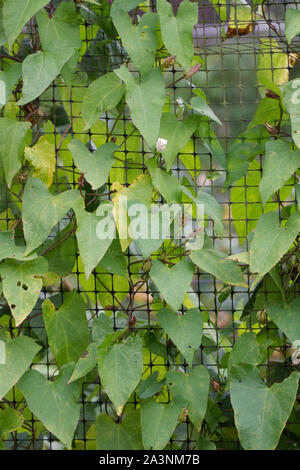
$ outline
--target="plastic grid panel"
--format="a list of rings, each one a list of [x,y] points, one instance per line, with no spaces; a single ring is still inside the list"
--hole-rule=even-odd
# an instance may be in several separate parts
[[[193,86],[200,87],[205,93],[209,103],[224,124],[222,129],[214,128],[226,152],[238,134],[245,131],[254,114],[261,98],[256,79],[260,39],[277,39],[286,52],[293,54],[263,18],[252,34],[223,39],[221,25],[213,9],[205,2],[199,1],[199,24],[195,30],[195,53],[204,59],[201,70],[189,80],[182,80],[175,84],[184,72],[176,66],[166,70],[166,75],[171,107],[178,109],[177,98],[190,100]],[[116,118],[107,113],[101,117],[103,124],[101,132],[90,130],[75,131],[73,122],[82,120],[77,111],[89,82],[88,76],[79,84],[73,85],[71,91],[58,79],[40,101],[44,119],[50,119],[53,123],[53,129],[47,132],[53,136],[57,152],[57,162],[55,183],[59,191],[62,169],[69,174],[68,186],[77,189],[79,176],[74,164],[68,165],[63,163],[62,135],[67,132],[74,137],[85,134],[92,143],[97,137],[105,142],[106,138],[114,136],[124,141],[124,147],[116,154],[124,163],[116,161],[113,170],[122,170],[124,176],[123,185],[128,187],[138,172],[146,172],[145,156],[148,152],[141,137],[135,132],[130,136],[138,142],[138,148],[133,151],[127,147],[128,129],[131,123],[127,112],[123,112],[115,127]],[[204,186],[223,206],[225,233],[221,240],[215,235],[213,222],[209,220],[208,229],[216,246],[229,253],[240,251],[239,238],[235,229],[232,213],[233,206],[238,203],[231,200],[230,191],[222,191],[226,171],[217,165],[198,137],[193,137],[193,143],[185,153],[179,154],[172,170],[179,179],[188,178],[192,187]],[[222,329],[230,327],[234,338],[234,317],[242,312],[241,300],[245,305],[250,298],[250,291],[242,288],[231,288],[230,295],[221,309],[218,298],[222,284],[208,274],[198,272],[194,279],[189,293],[198,299],[198,307],[203,310],[205,304],[210,317],[208,330],[214,330],[217,346],[213,357],[210,353],[211,346],[204,344],[195,356],[194,364],[204,364],[221,374],[219,348],[222,342]],[[99,300],[99,295],[110,292],[112,300],[111,314],[114,320],[114,330],[120,328],[120,318],[117,313],[120,308],[119,293],[127,295],[123,303],[129,302],[130,282],[124,290],[115,290],[115,274],[106,274],[107,282],[99,281],[99,276],[105,273],[96,269],[91,277],[90,289],[83,289],[81,280],[84,274],[78,262],[72,279],[76,284],[77,291],[89,297],[94,306],[88,310],[90,320],[104,311]],[[95,438],[87,433],[100,412],[112,412],[110,404],[98,380],[87,380],[83,383],[81,400],[82,406],[81,416],[74,442],[78,449],[87,449],[89,442]],[[100,47],[98,56],[94,56],[95,67],[87,54],[92,43],[96,47],[105,37],[97,32],[95,26],[89,23],[88,18],[82,26],[85,31],[84,44],[85,50],[82,60],[86,71],[99,76],[108,70],[99,70],[99,59],[103,57]],[[155,324],[155,305],[152,301],[150,285],[146,281],[142,286],[143,306],[135,305],[134,313],[137,318],[145,321],[143,328],[151,330]],[[300,8],[299,2],[294,1],[264,3],[266,19],[271,18],[279,34],[283,33],[283,25],[286,7]],[[248,182],[251,173],[262,172],[262,160],[255,170],[249,170],[249,176],[239,186],[242,190],[241,204],[245,206],[245,221],[250,228],[241,241],[247,249],[247,236],[251,229],[251,205],[260,203],[247,196],[252,189],[259,187]],[[194,444],[191,424],[187,417],[185,422],[178,426],[175,437],[170,443],[170,449],[192,449]],[[32,442],[25,436],[12,441],[13,448],[40,448],[45,441],[41,434]],[[41,312],[38,304],[30,316],[26,326],[29,336],[36,328],[41,332],[43,326],[35,321]],[[151,370],[169,367],[168,361],[150,352],[149,363],[145,366]],[[47,367],[49,378],[56,372],[51,357],[48,353],[38,366]],[[4,215],[8,230],[16,222],[10,211],[0,214],[1,222]],[[121,50],[111,58],[117,65],[127,60],[126,53]],[[60,126],[62,108],[67,112],[70,125],[68,129]],[[50,433],[46,443],[49,449],[60,448],[55,439]],[[66,286],[62,282],[59,289],[51,293],[63,298]],[[36,421],[34,415],[26,424],[30,428],[38,430]],[[133,274],[131,260],[136,255],[128,251],[129,274]],[[107,182],[107,198],[111,200],[112,180]],[[299,69],[297,65],[290,70],[290,78],[296,77]],[[231,409],[224,427],[229,426],[233,418]],[[231,448],[240,448],[234,439]],[[273,201],[280,211],[281,201]],[[215,171],[219,174],[216,179],[211,177]],[[180,365],[186,370],[188,364],[184,362]],[[134,396],[133,404],[137,405],[138,397]],[[185,168],[182,164],[181,156],[185,157]],[[266,287],[265,293],[266,299],[270,292]],[[296,201],[292,192],[290,202]],[[43,298],[49,297],[49,293],[44,292]],[[230,449],[230,438],[225,445]],[[172,348],[168,341],[165,348]],[[15,394],[14,401],[18,404],[18,398]],[[293,47],[300,46],[294,40]],[[274,73],[275,67],[268,69]],[[139,162],[132,163],[135,158]]]

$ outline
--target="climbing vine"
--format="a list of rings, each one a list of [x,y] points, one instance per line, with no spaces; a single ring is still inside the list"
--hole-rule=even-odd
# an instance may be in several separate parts
[[[261,39],[257,63],[257,83],[261,98],[249,126],[226,150],[218,136],[224,122],[208,103],[204,91],[192,81],[207,68],[205,58],[194,47],[193,30],[198,18],[198,2],[182,1],[175,15],[168,0],[147,1],[129,0],[0,0],[0,132],[0,447],[19,449],[25,439],[29,449],[47,448],[49,432],[65,449],[82,450],[80,393],[90,405],[85,449],[170,449],[170,439],[180,435],[181,423],[189,423],[193,450],[226,448],[226,439],[249,450],[284,448],[285,428],[290,417],[296,442],[300,434],[298,381],[300,358],[299,284],[300,172],[300,80],[289,75],[299,58],[293,39],[300,34],[300,10],[287,9],[285,34],[281,32],[267,15],[266,2],[252,1],[252,6],[241,0],[211,2],[222,23],[223,41],[251,34],[260,21],[274,33],[271,39]],[[241,246],[233,253],[217,247],[227,229],[222,204],[208,191],[205,182],[219,178],[226,171],[223,189],[230,192],[232,221]],[[170,234],[134,236],[133,231],[143,233],[157,207],[175,211],[169,221]],[[249,293],[247,303],[240,302],[230,323],[221,328],[216,316],[228,298],[242,292]],[[201,298],[201,275],[205,273],[213,277],[217,288],[215,316]],[[194,149],[199,141],[212,157],[214,168],[200,180],[201,158]],[[137,224],[136,206],[147,208],[142,224]],[[176,231],[180,206],[188,207],[178,226],[192,229]],[[99,231],[105,224],[112,228],[113,237],[103,237]],[[184,169],[184,177],[178,178],[177,167]],[[191,92],[181,93],[181,83]],[[191,163],[190,152],[197,156]]]

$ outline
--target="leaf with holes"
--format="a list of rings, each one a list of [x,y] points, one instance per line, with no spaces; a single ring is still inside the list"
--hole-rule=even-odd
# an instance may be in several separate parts
[[[43,283],[40,276],[47,273],[48,267],[47,261],[44,258],[40,257],[26,262],[19,262],[9,259],[4,261],[0,266],[0,273],[2,278],[3,292],[8,303],[12,314],[16,321],[16,326],[20,325],[31,312],[35,305],[38,299]]]
[[[166,383],[172,396],[173,400],[183,402],[189,416],[192,422],[196,427],[198,431],[200,430],[206,411],[208,400],[210,381],[210,376],[206,367],[202,366],[197,366],[188,374],[184,374],[183,372],[175,371],[169,371],[166,376]]]

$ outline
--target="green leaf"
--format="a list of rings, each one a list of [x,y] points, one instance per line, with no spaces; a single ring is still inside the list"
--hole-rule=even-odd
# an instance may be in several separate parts
[[[197,265],[199,268],[221,280],[225,283],[231,285],[235,285],[244,287],[246,286],[242,272],[240,268],[236,262],[232,260],[226,259],[226,255],[222,252],[214,248],[211,243],[206,242],[204,246],[201,250],[192,250],[189,256],[193,263]]]
[[[291,43],[292,39],[296,36],[300,34],[300,11],[292,8],[288,8],[286,11],[285,18],[285,35],[287,39],[288,43]]]
[[[60,230],[58,236],[49,242],[45,245],[43,245],[39,251],[42,256],[47,259],[48,263],[48,270],[50,273],[54,273],[61,277],[64,277],[70,274],[76,262],[77,245],[75,236],[73,232],[74,228],[73,223],[70,227],[69,224],[64,230]],[[59,242],[67,236],[66,240],[61,243]],[[70,232],[73,233],[69,236]]]
[[[140,19],[138,25],[133,25],[132,20],[128,14],[128,6],[124,0],[115,0],[111,8],[111,16],[114,24],[120,36],[123,45],[137,69],[142,73],[149,71],[153,67],[157,45],[157,39],[156,28],[158,20],[157,14],[148,11]],[[136,1],[136,6],[138,6],[139,1]],[[132,9],[132,3],[129,9]]]
[[[147,163],[148,168],[150,173],[153,184],[155,187],[161,194],[167,203],[176,202],[181,203],[182,188],[178,179],[174,176],[167,173],[162,169],[157,166],[157,162],[155,158],[151,158]]]
[[[172,5],[164,0],[157,0],[157,8],[159,16],[161,33],[164,43],[170,54],[176,56],[176,61],[181,65],[182,65],[186,72],[189,72],[194,52],[194,47],[192,34],[194,25],[197,23],[198,8],[195,3],[190,3],[189,0],[184,0],[179,6],[176,17],[174,15]]]
[[[16,410],[12,408],[9,407],[5,409],[0,411],[0,445],[1,443],[1,439],[3,435],[4,434],[15,431],[23,424],[24,420],[23,415]]]
[[[102,218],[93,213],[87,212],[84,208],[84,203],[82,198],[74,204],[75,215],[76,213],[77,226],[76,235],[80,254],[85,270],[86,280],[90,277],[92,271],[99,263],[105,254],[112,242],[112,238],[108,237],[101,239],[97,237],[97,227]]]
[[[109,173],[114,162],[114,157],[113,153],[120,147],[111,142],[104,144],[95,152],[91,153],[81,141],[75,139],[70,142],[68,147],[72,154],[75,163],[79,170],[84,173],[85,178],[90,184],[93,189],[98,189],[107,181]]]
[[[202,140],[204,145],[207,149],[212,155],[216,162],[224,168],[226,168],[226,158],[222,147],[217,137],[212,128],[210,120],[206,116],[202,116],[196,132]]]
[[[55,146],[49,142],[45,136],[42,136],[39,140],[37,144],[32,147],[25,147],[25,159],[34,166],[34,171],[32,175],[34,177],[40,178],[46,185],[47,187],[51,186],[55,169],[56,159]]]
[[[297,147],[300,148],[300,112],[299,108],[300,98],[300,79],[295,79],[290,81],[281,87],[283,92],[283,97],[284,103],[290,116],[291,121],[292,133],[292,137]]]
[[[153,260],[150,272],[151,278],[157,287],[162,296],[171,308],[176,311],[180,308],[184,299],[185,295],[191,284],[194,273],[194,267],[192,263],[185,259],[185,260],[179,262],[171,268],[168,268],[165,264],[158,260]]]
[[[22,98],[17,103],[20,107],[34,100],[42,94],[46,89],[55,79],[59,73],[60,69],[57,64],[54,56],[52,53],[48,52],[37,51],[36,53],[28,55],[23,62],[22,66],[23,86],[23,91]]]
[[[63,66],[74,54],[74,49],[80,49],[82,44],[80,36],[79,27],[74,2],[63,2],[58,5],[52,18],[50,20],[48,13],[43,8],[37,15],[37,19],[39,30],[39,36],[43,51],[51,53],[56,61],[57,67],[60,71]]]
[[[5,341],[5,364],[0,364],[0,398],[1,400],[19,380],[30,366],[34,358],[41,348],[33,339],[25,336],[17,336],[19,337]]]
[[[15,245],[13,238],[13,232],[11,231],[4,232],[0,232],[0,260],[7,258],[11,258],[20,261],[27,261],[32,259],[36,257],[35,254],[29,257],[25,257],[25,246],[21,246]]]
[[[208,439],[201,435],[199,435],[197,447],[198,450],[207,450],[211,451],[212,450],[216,450],[216,446],[212,441],[211,443]]]
[[[249,125],[248,129],[250,129],[264,124],[265,122],[272,123],[275,121],[279,120],[280,116],[280,108],[279,104],[280,104],[279,100],[267,97],[263,97],[258,106],[255,114],[252,120]]]
[[[77,292],[74,291],[64,294],[64,302],[57,311],[50,299],[46,299],[42,305],[43,317],[48,338],[49,345],[58,366],[59,367],[69,362],[76,362],[85,351],[90,341],[90,336],[86,313],[85,304],[81,296]]]
[[[21,63],[11,63],[4,71],[0,71],[0,109],[8,102],[12,92],[14,86],[20,77],[21,75],[22,67]]]
[[[88,345],[87,349],[84,353],[80,358],[76,364],[69,382],[75,381],[82,377],[86,376],[97,364],[98,354],[98,348],[100,344],[108,338],[111,338],[112,333],[113,329],[113,323],[112,319],[108,317],[104,314],[100,314],[100,316],[93,321],[92,330],[93,342]]]
[[[142,373],[143,365],[142,342],[139,336],[131,337],[115,344],[107,346],[104,344],[99,347],[98,354],[98,361],[100,380],[105,391],[112,402],[116,410],[118,415],[121,415],[124,406],[130,395],[139,383]]]
[[[39,35],[43,50],[27,56],[23,62],[22,68],[23,82],[23,93],[22,97],[17,104],[21,106],[39,97],[57,76],[66,62],[74,55],[75,48],[81,48],[81,41],[76,16],[76,10],[73,2],[63,2],[58,6],[52,19],[51,20],[45,10],[40,11],[37,17],[39,28]]]
[[[164,379],[158,382],[157,380],[158,376],[158,371],[155,371],[154,373],[148,376],[145,380],[141,381],[139,388],[138,394],[141,399],[146,399],[151,397],[160,391],[162,387],[165,383]]]
[[[141,434],[140,413],[136,410],[132,410],[121,422],[115,423],[111,417],[103,414],[99,415],[96,420],[96,430],[97,450],[141,450],[143,449]]]
[[[5,260],[0,266],[0,273],[2,278],[3,292],[8,303],[12,314],[16,322],[16,326],[19,326],[31,312],[35,305],[38,299],[43,283],[40,275],[46,274],[48,270],[48,264],[45,258],[39,257],[30,261],[19,263],[14,260]]]
[[[242,364],[232,366],[230,374],[230,393],[232,405],[235,413],[235,421],[238,431],[240,442],[245,450],[272,450],[276,448],[281,434],[290,415],[295,399],[298,386],[299,377],[299,373],[294,373],[282,382],[273,384],[269,389],[262,380],[258,371],[253,365]]]
[[[86,128],[91,128],[103,113],[112,109],[117,106],[124,93],[124,85],[120,83],[120,80],[114,73],[110,72],[95,80],[89,87],[84,98],[82,105],[82,115],[86,124]]]
[[[226,157],[227,163],[226,167],[227,169],[226,181],[224,185],[224,189],[228,189],[230,185],[247,173],[249,167],[249,163],[259,154],[263,154],[265,151],[265,147],[264,143],[269,137],[269,136],[265,128],[256,128],[254,129],[250,129],[238,136],[232,144]]]
[[[49,234],[51,230],[70,209],[75,203],[76,199],[80,198],[79,192],[75,190],[68,190],[54,197],[48,190],[46,186],[40,179],[34,178],[28,178],[25,188],[23,198],[23,218],[24,234],[27,245],[26,253],[30,253],[42,244]]]
[[[99,343],[93,342],[88,345],[87,349],[84,353],[79,359],[75,366],[74,370],[70,379],[68,383],[70,383],[79,379],[86,376],[97,364],[98,351]]]
[[[141,402],[141,408],[142,441],[145,449],[154,450],[159,450],[164,449],[172,435],[176,427],[179,414],[183,406],[183,402],[177,402],[173,400],[168,404],[162,404],[158,403],[153,399],[151,398]]]
[[[183,355],[191,368],[195,352],[198,350],[201,344],[203,331],[203,318],[201,312],[196,308],[188,310],[184,315],[179,315],[172,311],[166,308],[162,308],[157,315],[157,319],[164,330]]]
[[[300,150],[292,150],[290,144],[286,142],[278,140],[274,140],[266,143],[266,154],[264,162],[264,166],[263,175],[260,184],[260,192],[263,204],[265,204],[273,193],[282,187],[285,183],[296,171],[300,165]]]
[[[228,366],[229,371],[234,364],[243,363],[250,364],[254,366],[258,365],[263,359],[263,356],[260,349],[254,332],[245,332],[237,339],[231,352],[230,351]]]
[[[6,37],[8,41],[9,46],[10,50],[13,44],[13,43],[17,37],[21,32],[26,23],[43,7],[48,3],[48,0],[4,0],[3,7],[3,24]]]
[[[161,246],[163,242],[168,236],[167,229],[169,229],[171,234],[171,225],[176,216],[180,215],[179,207],[173,208],[172,209],[172,205],[162,204],[164,205],[152,205],[151,208],[147,215],[147,226],[145,220],[144,224],[144,228],[147,227],[148,238],[142,238],[142,236],[134,239],[135,245],[137,246],[144,258],[147,258],[153,253]],[[170,217],[168,218],[169,226],[164,218],[164,214],[166,214],[166,219],[170,213]],[[130,216],[129,214],[131,225],[132,226],[135,218]],[[146,228],[145,231],[146,234]]]
[[[175,115],[171,113],[163,113],[161,121],[161,126],[160,128],[159,137],[167,140],[167,144],[165,150],[161,153],[166,163],[167,169],[168,171],[170,169],[177,155],[180,151],[188,142],[191,136],[195,130],[197,126],[197,120],[194,116],[190,116],[185,119],[181,121],[177,119]]]
[[[300,318],[299,314],[300,302],[300,298],[298,297],[287,304],[274,303],[268,302],[266,306],[266,313],[282,332],[287,336],[290,341],[294,341],[299,340],[300,336]]]
[[[81,386],[80,382],[68,384],[68,380],[72,372],[73,366],[71,363],[62,368],[58,377],[53,381],[47,380],[42,374],[35,370],[28,371],[19,382],[18,387],[25,397],[29,408],[32,412],[43,424],[48,431],[52,433],[69,449],[71,449],[73,436],[79,420],[80,412],[80,406],[78,402]]]
[[[126,88],[126,101],[129,107],[133,123],[138,129],[151,149],[153,150],[159,135],[161,117],[165,101],[165,89],[163,76],[160,69],[155,68],[143,75],[139,84],[125,66],[123,66],[114,72],[125,82]]]
[[[30,132],[30,123],[26,122],[17,122],[9,118],[0,118],[0,129],[1,135],[5,135],[5,139],[2,139],[0,145],[0,152],[2,159],[5,177],[8,186],[10,187],[14,177],[21,167],[23,154],[25,147],[26,137]]]
[[[278,214],[274,212],[270,212],[262,215],[258,221],[252,242],[250,246],[250,271],[257,274],[256,280],[254,282],[251,287],[252,290],[267,272],[268,273],[272,268],[288,250],[299,232],[300,222],[300,213],[298,212],[291,215],[284,227],[280,226],[278,219]]]
[[[117,237],[112,243],[101,260],[97,269],[98,271],[103,269],[106,271],[120,276],[127,277],[128,273],[127,267],[128,265],[128,261],[125,255],[121,251],[120,241]]]
[[[206,412],[208,399],[210,382],[210,376],[205,366],[197,366],[188,374],[184,374],[183,372],[175,371],[169,371],[166,376],[166,383],[168,386],[172,396],[173,400],[184,403],[184,406],[188,413],[189,418],[196,427],[199,432]]]
[[[217,202],[215,198],[208,193],[204,191],[198,191],[196,198],[193,200],[198,204],[204,204],[204,213],[213,219],[215,223],[214,228],[216,232],[220,235],[222,235],[224,228],[223,223],[222,210],[222,206]]]
[[[205,116],[222,126],[223,125],[219,118],[217,117],[213,111],[207,104],[205,100],[201,97],[200,96],[196,96],[191,99],[190,106],[195,112],[201,114],[199,115]]]

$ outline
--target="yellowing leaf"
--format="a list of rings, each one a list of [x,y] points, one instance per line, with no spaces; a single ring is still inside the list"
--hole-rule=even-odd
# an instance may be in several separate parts
[[[33,177],[38,177],[49,187],[51,186],[53,178],[53,174],[55,170],[55,165],[56,161],[55,156],[55,147],[49,142],[44,135],[33,147],[25,147],[25,158],[32,164],[35,169],[33,173]]]

